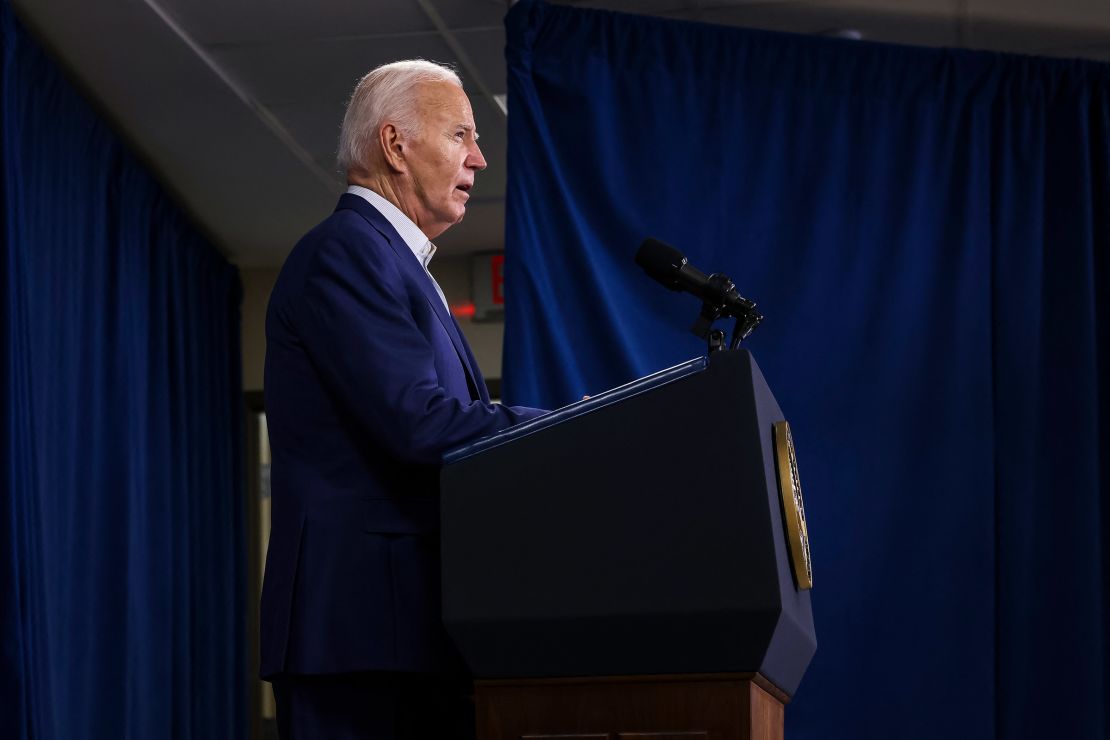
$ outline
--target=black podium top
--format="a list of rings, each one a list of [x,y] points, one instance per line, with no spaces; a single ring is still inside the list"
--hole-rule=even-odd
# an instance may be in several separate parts
[[[708,365],[707,358],[699,357],[620,386],[506,429],[450,451],[444,456],[444,464],[451,464],[493,448],[582,415],[594,412],[621,401],[706,369]]]
[[[445,624],[477,677],[624,675],[758,671],[787,694],[793,694],[816,648],[809,592],[796,589],[791,571],[775,467],[772,425],[784,418],[749,352],[741,350],[694,360],[589,399],[450,453],[442,473],[443,611]]]

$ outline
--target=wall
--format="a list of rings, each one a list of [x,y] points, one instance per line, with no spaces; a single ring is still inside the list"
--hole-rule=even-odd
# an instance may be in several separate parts
[[[265,354],[265,313],[270,294],[278,274],[278,269],[252,269],[240,268],[240,277],[243,289],[241,340],[243,383],[243,392],[260,391],[263,387],[263,373]]]

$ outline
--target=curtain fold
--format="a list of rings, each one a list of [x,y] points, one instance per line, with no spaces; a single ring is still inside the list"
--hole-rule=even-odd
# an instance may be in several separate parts
[[[5,1],[0,3],[3,61],[0,95],[3,219],[2,375],[5,473],[0,501],[0,544],[4,549],[0,608],[0,736],[12,739],[241,737],[246,730],[245,579],[238,273],[196,231],[159,186],[23,30]]]
[[[1110,67],[1098,63],[803,37],[585,10],[521,0],[507,17],[509,83],[505,370],[502,390],[508,402],[554,407],[700,354],[704,344],[688,332],[699,305],[650,281],[631,261],[642,239],[651,235],[678,246],[698,268],[727,272],[768,317],[748,342],[795,432],[814,554],[819,651],[787,715],[789,735],[800,738],[1103,737],[1109,729],[1107,667],[1107,421],[1110,417],[1108,308]]]

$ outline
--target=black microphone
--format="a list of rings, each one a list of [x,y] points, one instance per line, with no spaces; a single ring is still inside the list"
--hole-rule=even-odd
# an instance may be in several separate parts
[[[740,295],[731,280],[725,275],[718,273],[707,275],[689,263],[686,257],[678,249],[653,238],[647,238],[642,244],[635,257],[635,262],[653,278],[671,290],[688,292],[720,310],[720,314],[738,318],[746,315],[754,309],[756,304]]]

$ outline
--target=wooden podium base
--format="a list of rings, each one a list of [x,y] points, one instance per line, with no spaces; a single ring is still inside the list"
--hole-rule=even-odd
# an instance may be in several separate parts
[[[783,711],[790,698],[757,673],[733,673],[729,674],[706,674],[530,679],[476,680],[477,740],[783,740]]]

